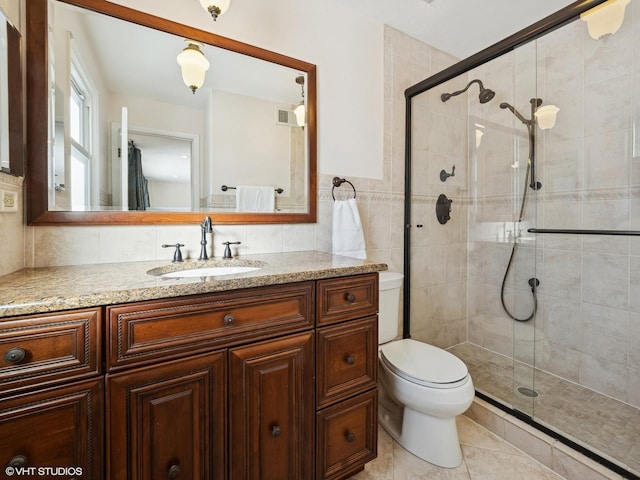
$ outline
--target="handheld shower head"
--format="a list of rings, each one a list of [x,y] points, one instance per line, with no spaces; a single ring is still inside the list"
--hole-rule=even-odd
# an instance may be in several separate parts
[[[479,96],[479,100],[481,104],[487,103],[494,98],[495,92],[492,90],[484,87],[482,83],[479,79],[475,79],[470,81],[464,89],[451,93],[445,93],[441,94],[441,101],[444,102],[448,101],[451,97],[456,96],[467,91],[470,86],[474,83],[478,84],[480,89]]]

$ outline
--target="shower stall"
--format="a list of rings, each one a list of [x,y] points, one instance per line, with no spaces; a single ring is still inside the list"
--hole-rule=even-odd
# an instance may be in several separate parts
[[[406,154],[404,335],[448,349],[467,363],[479,396],[548,432],[631,479],[640,477],[640,173],[640,0],[579,1],[526,29],[406,90]],[[622,10],[624,17],[616,32],[597,38],[587,20],[595,13],[614,7]]]

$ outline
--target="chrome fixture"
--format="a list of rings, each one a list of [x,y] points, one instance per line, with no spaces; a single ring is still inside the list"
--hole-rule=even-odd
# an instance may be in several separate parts
[[[495,94],[493,90],[488,89],[484,87],[482,82],[478,79],[473,79],[475,80],[470,81],[464,89],[451,93],[445,93],[441,94],[441,101],[444,102],[448,101],[451,97],[459,95],[467,91],[470,86],[476,82],[479,86],[480,90],[479,95],[479,100],[481,104],[487,103],[494,98]]]
[[[233,257],[230,247],[230,245],[238,245],[242,243],[240,241],[232,242],[227,241],[222,244],[226,246],[224,251],[223,258],[224,259],[232,259]]]
[[[213,227],[211,219],[209,216],[206,216],[201,224],[201,250],[199,260],[208,260],[208,255],[206,249],[207,242],[206,235],[213,232]]]
[[[183,259],[182,254],[180,248],[184,246],[184,244],[177,243],[175,244],[165,244],[161,245],[163,249],[164,248],[169,248],[174,247],[175,249],[173,258],[172,262],[183,262]]]

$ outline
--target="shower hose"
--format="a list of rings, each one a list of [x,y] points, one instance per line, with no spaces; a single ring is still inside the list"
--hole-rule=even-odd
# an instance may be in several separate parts
[[[537,309],[537,299],[536,288],[538,284],[537,279],[533,278],[528,281],[531,288],[533,302],[533,306],[531,314],[524,318],[520,318],[510,311],[509,310],[505,302],[505,287],[508,275],[511,269],[514,258],[519,244],[517,242],[517,236],[514,234],[511,254],[503,278],[501,288],[501,299],[502,307],[509,317],[518,322],[525,322],[530,320],[535,316]],[[524,190],[518,218],[518,224],[522,221],[526,204],[531,166],[530,160],[527,164],[527,168],[525,176]]]

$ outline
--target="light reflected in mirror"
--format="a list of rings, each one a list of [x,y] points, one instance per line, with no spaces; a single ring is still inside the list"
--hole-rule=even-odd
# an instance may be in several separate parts
[[[315,66],[107,2],[102,6],[80,0],[73,0],[74,5],[89,3],[93,11],[53,0],[38,0],[28,6],[27,15],[47,19],[49,38],[47,61],[48,111],[47,126],[30,121],[29,131],[43,149],[41,135],[47,131],[46,173],[36,152],[28,157],[37,172],[27,185],[38,190],[28,208],[29,223],[185,223],[207,212],[219,223],[269,223],[314,222],[316,213],[315,186]],[[193,40],[210,65],[199,85],[186,85],[177,57]],[[246,203],[247,189],[236,186],[267,186],[274,196],[266,205]],[[299,126],[293,110],[304,101],[307,117],[304,127]],[[31,70],[45,72],[42,64],[29,58]],[[29,34],[29,40],[37,49],[37,35]],[[31,97],[30,113],[38,108]]]
[[[16,175],[22,175],[24,171],[23,142],[22,71],[21,67],[20,50],[21,37],[19,31],[11,23],[4,11],[0,10],[0,171]]]

